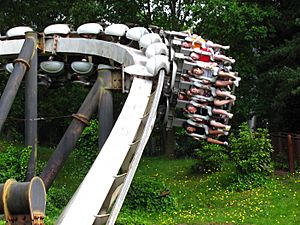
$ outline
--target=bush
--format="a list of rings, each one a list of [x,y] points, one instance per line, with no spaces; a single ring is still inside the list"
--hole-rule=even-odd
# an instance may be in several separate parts
[[[192,168],[195,172],[203,174],[206,173],[214,172],[220,170],[223,164],[228,158],[223,146],[218,145],[214,144],[209,144],[205,143],[201,149],[196,149],[195,154],[196,160],[197,158],[197,163]]]
[[[24,148],[20,148],[10,145],[4,150],[5,151],[0,152],[0,181],[1,183],[5,183],[7,179],[13,178],[14,179],[21,182],[25,180],[26,176],[27,167],[31,152],[31,148],[30,147]]]
[[[196,141],[192,138],[187,135],[184,128],[179,127],[177,128],[172,128],[175,129],[175,154],[176,158],[187,157],[195,157],[194,150],[195,148],[199,147],[199,142]]]
[[[168,209],[173,209],[175,206],[175,200],[170,194],[165,185],[161,180],[157,180],[157,178],[153,178],[141,179],[135,178],[132,183],[124,203],[125,208],[134,210],[139,209],[144,211],[153,212],[164,211]]]
[[[257,186],[263,185],[273,170],[271,159],[271,154],[273,150],[267,129],[258,128],[257,131],[253,131],[248,127],[247,123],[243,123],[240,127],[238,133],[238,138],[233,135],[230,136],[230,141],[232,149],[231,154],[231,158],[235,165],[236,171],[236,175],[234,179],[234,184],[236,189],[248,189]]]
[[[54,186],[50,188],[47,193],[47,209],[49,206],[49,210],[51,208],[63,209],[67,204],[72,195],[72,194],[68,192],[65,186],[59,187],[54,187]]]
[[[56,187],[52,186],[48,191],[47,193],[46,212],[45,224],[55,224],[55,221],[69,201],[72,195],[72,193],[68,192],[65,186],[60,187]]]
[[[99,152],[98,147],[98,121],[96,120],[91,120],[89,126],[84,129],[79,140],[78,141],[75,149],[72,156],[78,162],[80,162],[80,166],[75,169],[73,169],[77,171],[72,171],[78,176],[83,178],[86,174],[90,168],[93,163]]]

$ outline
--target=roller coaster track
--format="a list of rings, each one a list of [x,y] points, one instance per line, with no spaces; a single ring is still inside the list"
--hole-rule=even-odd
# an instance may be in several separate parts
[[[114,224],[133,177],[144,148],[150,135],[155,121],[156,111],[163,85],[164,75],[164,70],[159,73],[159,80],[155,91],[151,93],[152,81],[142,79],[138,78],[134,78],[130,92],[122,111],[110,135],[90,170],[61,216],[57,224],[92,224],[96,217],[96,224],[102,224],[107,221],[107,224]],[[119,190],[119,194],[110,213],[111,203]],[[122,174],[118,175],[118,170],[122,170]]]
[[[183,69],[191,68],[195,64],[184,61],[184,55],[178,52],[178,47],[181,39],[173,40],[174,35],[185,35],[177,32],[165,32],[168,38],[140,30],[139,48],[134,48],[128,45],[102,40],[77,37],[65,38],[54,36],[40,38],[38,44],[43,53],[47,55],[55,54],[100,57],[112,60],[122,66],[122,86],[123,92],[129,92],[125,103],[119,116],[93,164],[84,179],[56,222],[59,225],[98,225],[103,224],[110,225],[114,224],[120,211],[147,142],[153,129],[160,101],[164,98],[166,110],[164,122],[167,127],[181,126],[185,119],[176,118],[174,112],[176,108],[189,102],[180,103],[177,99],[177,94],[183,86],[188,87],[192,84],[184,84],[180,78]],[[1,39],[0,44],[0,57],[12,57],[21,53],[27,39]],[[76,118],[85,124],[90,118],[77,114]],[[51,173],[55,163],[49,166],[50,170],[43,170]],[[8,115],[8,109],[3,113],[0,107],[0,114]],[[96,93],[103,87],[95,86]],[[177,52],[172,48],[177,46]],[[99,101],[101,101],[101,94],[99,94]],[[94,85],[99,85],[97,80]]]
[[[130,185],[146,144],[152,131],[155,122],[157,109],[165,80],[165,74],[169,69],[167,56],[165,56],[158,61],[154,58],[154,66],[150,67],[151,73],[146,67],[149,60],[142,51],[116,43],[112,43],[100,40],[91,40],[79,38],[59,38],[56,42],[55,53],[90,55],[95,55],[111,59],[125,66],[132,66],[142,70],[142,74],[133,74],[133,79],[127,99],[119,116],[110,134],[95,161],[74,195],[55,224],[114,224]],[[0,42],[0,52],[4,55],[17,55],[23,47],[24,40],[6,40]],[[49,39],[44,44],[44,51],[53,53],[54,39]]]

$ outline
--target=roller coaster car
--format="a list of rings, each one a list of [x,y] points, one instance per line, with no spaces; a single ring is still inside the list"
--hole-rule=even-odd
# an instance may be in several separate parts
[[[129,30],[129,27],[124,24],[112,24],[108,26],[107,26],[104,31],[105,34],[110,36],[112,42],[119,42],[121,39],[121,37],[125,37],[126,32]]]
[[[89,35],[95,36],[99,34],[99,33],[103,31],[103,27],[100,24],[96,23],[88,23],[80,25],[77,29],[77,33],[82,37],[92,37],[90,36]]]
[[[80,75],[89,75],[93,72],[94,66],[94,64],[86,61],[87,60],[84,60],[80,61],[75,61],[71,63],[71,67],[74,72]]]
[[[186,120],[186,123],[183,124],[183,126],[185,129],[187,134],[191,136],[198,136],[196,135],[207,137],[205,136],[209,134],[209,128],[208,126],[204,124],[198,123],[190,119]],[[192,130],[189,130],[189,128],[192,128]]]
[[[204,79],[193,78],[188,76],[181,76],[181,78],[179,84],[179,89],[181,90],[185,90],[189,89],[194,86],[196,86],[196,87],[208,90],[213,90],[214,88],[206,84],[211,83],[210,80],[211,80],[210,78],[206,79],[206,77],[203,77]]]
[[[29,31],[33,31],[33,29],[27,26],[17,26],[19,27],[15,27],[10,29],[6,32],[6,35],[8,39],[12,39],[12,38],[14,39],[23,38],[25,37],[25,33]]]
[[[137,41],[138,42],[141,38],[143,36],[146,34],[149,34],[149,32],[146,28],[142,27],[132,27],[134,28],[130,28],[126,33],[126,38],[127,38],[133,41]]]
[[[157,43],[150,44],[147,48],[145,52],[146,57],[149,58],[150,58],[156,55],[167,55],[169,54],[169,50],[166,45],[167,44],[165,44],[161,42],[155,42]]]
[[[139,47],[142,49],[147,49],[147,47],[154,43],[161,42],[162,42],[162,40],[160,36],[158,35],[160,34],[154,33],[148,33],[150,34],[146,34],[140,38],[139,43]]]
[[[134,28],[130,28],[126,33],[126,38],[130,41],[127,45],[130,47],[137,49],[139,49],[139,42],[142,36],[146,35],[144,34],[149,34],[149,30],[143,27],[132,27]]]
[[[214,100],[215,99],[211,96],[212,97],[208,97],[201,95],[192,95],[191,98],[191,100],[193,100],[197,102],[213,102]]]
[[[207,121],[211,118],[208,116],[206,116],[198,114],[194,114],[186,112],[183,112],[183,115],[187,118],[193,120],[191,121],[200,122]]]
[[[44,32],[45,36],[51,36],[57,34],[55,35],[66,36],[70,33],[70,29],[68,25],[66,24],[54,24],[47,26],[44,30]]]
[[[57,76],[61,75],[64,71],[65,64],[64,63],[64,62],[53,60],[48,60],[46,61],[42,61],[40,64],[40,68],[49,75],[52,76]]]

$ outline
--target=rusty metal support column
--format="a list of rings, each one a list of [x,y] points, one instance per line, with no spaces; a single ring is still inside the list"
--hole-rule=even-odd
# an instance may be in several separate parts
[[[100,92],[101,97],[99,103],[98,111],[99,127],[99,138],[98,145],[100,151],[104,144],[110,133],[113,126],[113,99],[111,91],[109,89],[112,85],[112,75],[111,71],[113,67],[106,65],[100,64],[98,67],[98,76],[101,82],[100,84],[101,90],[101,94]]]
[[[36,174],[36,169],[37,147],[37,119],[36,121],[37,115],[37,65],[38,61],[37,56],[37,48],[35,47],[30,63],[30,68],[27,72],[25,78],[25,146],[31,146],[31,154],[27,170],[26,181],[30,181]],[[37,33],[33,32],[27,32],[25,36],[37,40]]]
[[[48,190],[62,167],[64,162],[65,162],[72,150],[75,146],[76,142],[79,138],[84,128],[88,125],[88,121],[89,121],[92,115],[96,111],[98,104],[99,100],[100,82],[98,78],[97,80],[85,99],[83,103],[77,113],[73,115],[74,118],[67,129],[64,135],[60,141],[56,149],[53,153],[46,166],[41,174],[41,177],[45,184],[46,189]]]
[[[291,134],[289,134],[287,135],[288,141],[288,153],[289,169],[290,173],[294,173],[295,171],[294,156],[293,145],[292,138]]]
[[[32,57],[36,47],[36,40],[32,37],[30,37],[26,36],[25,40],[18,57],[15,61],[14,68],[10,76],[2,95],[0,101],[0,131],[1,131],[4,123],[11,108],[13,102],[25,73],[30,67],[29,63]]]

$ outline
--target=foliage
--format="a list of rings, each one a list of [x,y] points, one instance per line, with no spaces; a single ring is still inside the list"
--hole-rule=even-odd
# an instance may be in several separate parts
[[[38,108],[39,116],[46,119],[39,121],[38,126],[39,139],[41,143],[46,144],[56,144],[60,139],[64,133],[71,120],[71,115],[76,112],[84,100],[84,99],[88,92],[88,90],[83,87],[78,85],[74,85],[70,84],[60,88],[55,89],[51,89],[39,88],[38,104]],[[51,135],[49,135],[49,130],[51,130]]]
[[[195,151],[194,151],[198,146],[199,148],[199,142],[196,141],[190,137],[186,135],[185,129],[181,128],[172,128],[175,129],[175,154],[176,158],[185,157],[194,157],[195,155]]]
[[[195,156],[197,160],[197,163],[193,166],[193,170],[201,174],[213,172],[220,170],[222,168],[222,164],[228,159],[228,156],[224,150],[224,147],[219,145],[213,144],[206,144],[201,147],[202,148],[196,149],[196,151]]]
[[[169,210],[175,208],[175,199],[171,196],[169,191],[163,181],[152,178],[147,178],[141,179],[135,178],[132,183],[124,203],[125,206],[130,209],[134,209],[139,208],[140,210],[144,210],[150,212],[156,212]]]
[[[231,159],[234,163],[236,168],[235,180],[233,181],[237,183],[232,185],[235,186],[239,189],[246,189],[262,185],[265,181],[272,171],[271,154],[273,150],[267,129],[258,128],[257,131],[252,131],[248,126],[246,122],[240,125],[237,138],[233,135],[230,136],[231,149]]]
[[[275,31],[273,21],[276,21],[278,17],[278,11],[272,5],[262,6],[258,4],[235,0],[221,1],[223,0],[197,0],[192,9],[192,15],[194,23],[193,28],[193,32],[199,34],[203,37],[225,45],[230,45],[230,50],[224,54],[234,57],[237,61],[234,65],[234,71],[238,71],[242,80],[241,84],[236,93],[238,100],[234,109],[235,118],[234,123],[238,124],[250,118],[251,113],[255,104],[256,99],[251,90],[255,88],[254,84],[257,74],[255,66],[258,56],[263,50],[272,48],[272,44],[269,39],[274,35]]]
[[[284,49],[280,48],[273,52],[267,57],[269,62],[278,62],[278,67],[268,68],[269,63],[265,63],[265,68],[262,72],[262,76],[256,82],[255,92],[257,96],[257,102],[254,108],[257,115],[261,118],[268,122],[268,126],[271,131],[276,131],[299,132],[298,124],[300,124],[298,117],[300,104],[299,99],[300,94],[299,84],[300,86],[299,77],[300,67],[295,67],[296,59],[300,57],[300,55],[296,56],[293,53],[300,52],[293,49],[290,54],[289,51],[285,51],[283,46]],[[283,55],[287,55],[289,57],[284,57]],[[298,41],[300,41],[300,37]]]
[[[31,152],[31,148],[30,147],[24,148],[17,147],[12,145],[9,145],[5,150],[0,152],[0,181],[1,183],[5,183],[7,179],[13,178],[17,181],[24,181],[26,177],[26,174],[27,166],[30,156]]]
[[[98,149],[98,120],[90,120],[90,125],[85,128],[82,133],[80,138],[77,143],[76,148],[73,152],[73,153],[72,157],[78,162],[80,162],[80,167],[77,166],[76,169],[74,167],[74,172],[75,172],[77,176],[83,178],[88,171],[95,159],[99,152]]]
[[[47,191],[46,214],[45,223],[46,224],[54,224],[57,217],[61,212],[64,207],[66,206],[72,195],[73,194],[69,192],[65,186],[59,186],[61,187],[53,186]]]
[[[64,186],[60,186],[62,187],[52,187],[48,190],[47,195],[47,208],[51,209],[53,207],[58,209],[62,209],[68,202],[71,196],[69,195],[71,194],[66,191],[66,187]]]
[[[185,224],[189,225],[194,224],[253,224],[257,225],[276,224],[285,224],[292,225],[300,223],[299,200],[300,202],[299,181],[299,172],[293,176],[280,176],[272,178],[268,184],[263,187],[257,187],[250,190],[237,192],[238,191],[229,190],[223,181],[229,175],[228,171],[220,171],[202,176],[190,175],[190,167],[197,161],[189,159],[168,160],[158,157],[148,157],[142,159],[136,175],[140,179],[146,179],[149,177],[154,177],[158,180],[163,180],[179,204],[176,206],[176,210],[171,210],[160,212],[148,212],[138,208],[130,210],[124,205],[122,208],[116,224],[135,224],[143,224],[147,225],[156,224]]]

